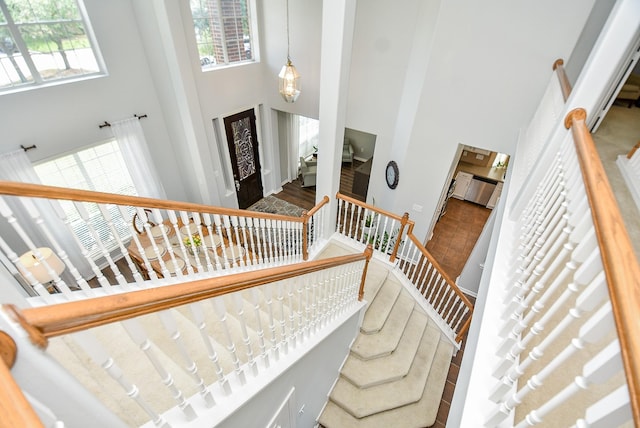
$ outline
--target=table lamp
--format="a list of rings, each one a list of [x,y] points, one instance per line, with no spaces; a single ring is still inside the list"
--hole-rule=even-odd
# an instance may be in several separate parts
[[[29,251],[20,256],[19,260],[26,271],[32,274],[36,280],[46,286],[46,284],[50,283],[54,280],[54,276],[50,272],[49,267],[58,276],[65,270],[65,266],[58,256],[54,253],[52,249],[46,247],[36,248],[42,257],[40,261],[35,254],[35,251]],[[53,284],[49,284],[46,288],[50,291],[50,287],[57,290]]]

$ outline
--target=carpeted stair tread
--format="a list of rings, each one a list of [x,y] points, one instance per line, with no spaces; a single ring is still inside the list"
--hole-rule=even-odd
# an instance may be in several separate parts
[[[388,275],[388,269],[384,264],[372,258],[367,269],[367,274],[364,291],[364,298],[367,302],[367,307],[373,301]],[[325,247],[315,259],[321,259],[359,253],[353,249],[345,247],[337,243],[333,242]]]
[[[382,329],[375,334],[367,334],[359,333],[351,349],[352,353],[356,354],[358,358],[366,360],[391,354],[397,347],[408,321],[415,306],[415,302],[411,296],[406,292],[402,292],[396,301],[390,314]],[[373,309],[371,307],[367,313]]]
[[[414,403],[358,419],[347,412],[335,403],[331,401],[328,402],[319,419],[320,424],[324,427],[329,428],[420,428],[432,426],[435,422],[446,380],[453,350],[453,346],[448,342],[440,341],[437,348],[430,373],[420,400]]]
[[[378,385],[363,389],[357,387],[350,382],[343,378],[339,378],[330,396],[330,400],[339,405],[354,416],[360,418],[413,403],[419,401],[425,388],[425,385],[437,348],[429,339],[421,342],[410,369],[406,376],[399,380]]]
[[[195,362],[198,373],[209,385],[217,380],[216,367],[210,359],[203,339],[198,327],[192,320],[179,311],[171,308],[170,312],[180,334],[180,341],[191,359]],[[165,354],[171,358],[186,371],[188,369],[177,345],[162,325],[158,315],[150,314],[138,318],[152,340]],[[231,372],[234,368],[232,360],[224,346],[214,341],[212,345],[217,354],[219,363],[225,373]]]
[[[402,289],[402,285],[392,277],[388,277],[385,281],[374,299],[369,306],[366,313],[361,326],[361,331],[366,334],[371,334],[379,332],[383,327]]]
[[[359,388],[365,388],[400,379],[408,373],[416,353],[422,340],[431,340],[434,345],[439,341],[440,333],[436,327],[432,327],[425,333],[429,318],[424,313],[414,310],[411,315],[398,346],[390,355],[370,360],[363,360],[352,354],[347,359],[341,371],[341,375]]]
[[[247,348],[242,340],[242,329],[240,321],[230,312],[233,308],[225,303],[226,313],[226,327],[223,325],[213,307],[215,299],[220,299],[222,296],[216,298],[198,302],[204,314],[205,324],[205,329],[211,338],[223,347],[216,347],[219,358],[229,358],[234,359],[227,347],[227,336],[226,329],[228,329],[232,338],[236,338],[235,343],[236,356],[241,363],[247,362],[248,358]],[[259,340],[257,335],[250,327],[246,327],[249,338],[249,342],[254,358],[259,350]],[[190,312],[190,309],[186,305],[174,309],[180,312],[189,319],[193,321],[193,316]]]
[[[122,370],[126,379],[137,386],[143,399],[149,403],[154,403],[153,408],[158,412],[164,412],[177,404],[168,388],[163,384],[159,375],[148,358],[129,337],[124,328],[119,322],[108,325],[93,328],[89,333],[93,335]],[[147,421],[148,417],[133,400],[129,398],[120,385],[107,374],[105,370],[93,361],[80,345],[73,340],[74,334],[64,338],[64,342],[80,363],[67,368],[85,387],[100,398],[105,394],[112,395],[117,401],[121,409],[117,415],[130,425],[139,426]],[[164,368],[171,374],[175,385],[180,389],[185,397],[191,396],[197,392],[195,384],[187,374],[158,348],[152,342],[151,347]],[[92,390],[97,385],[99,390]],[[59,361],[65,366],[65,362]]]

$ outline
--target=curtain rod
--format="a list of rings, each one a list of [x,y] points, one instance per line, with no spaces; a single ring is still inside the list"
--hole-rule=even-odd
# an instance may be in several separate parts
[[[24,145],[20,145],[20,146],[26,153],[29,150],[34,149],[38,148],[37,147],[35,144],[30,146],[25,147]]]
[[[105,121],[104,122],[104,123],[99,125],[99,128],[110,127],[111,125],[109,122]],[[134,114],[134,117],[139,119],[146,118],[147,118],[147,114],[140,115]]]

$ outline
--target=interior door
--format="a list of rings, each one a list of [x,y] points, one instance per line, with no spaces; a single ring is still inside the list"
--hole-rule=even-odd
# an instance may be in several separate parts
[[[247,208],[264,197],[261,179],[261,170],[258,151],[258,144],[255,113],[253,109],[252,109],[224,118],[225,129],[239,207],[241,209]]]

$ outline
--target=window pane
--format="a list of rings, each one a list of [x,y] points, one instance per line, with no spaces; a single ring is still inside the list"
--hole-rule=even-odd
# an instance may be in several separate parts
[[[137,192],[127,169],[116,142],[112,141],[98,146],[85,149],[73,154],[64,156],[35,166],[36,172],[44,184],[65,187],[137,196]],[[108,224],[103,218],[98,205],[91,203],[81,204],[88,213],[89,218],[87,224],[80,216],[74,203],[67,201],[61,201],[61,205],[75,234],[94,259],[101,256],[101,252],[91,230],[93,228],[109,252],[118,247],[116,238],[111,231]],[[118,207],[110,205],[106,209],[111,215],[113,223],[122,241],[130,239],[129,225],[120,215]],[[129,213],[132,217],[135,211],[130,207]]]
[[[87,34],[84,20],[77,6],[76,0],[0,0],[6,4],[12,18],[13,24],[3,16],[3,21],[7,21],[4,34],[0,34],[2,40],[14,42],[17,59],[15,65],[10,59],[0,55],[2,66],[0,72],[0,89],[4,87],[8,88],[27,83],[36,83],[97,73],[100,69]],[[32,80],[24,72],[30,68],[38,73]]]
[[[33,82],[33,78],[7,26],[0,26],[0,88],[6,86],[12,86],[20,84]]]
[[[194,23],[194,30],[202,69],[210,68],[216,64],[224,65],[253,59],[252,49],[250,13],[247,0],[191,0],[190,4]]]

